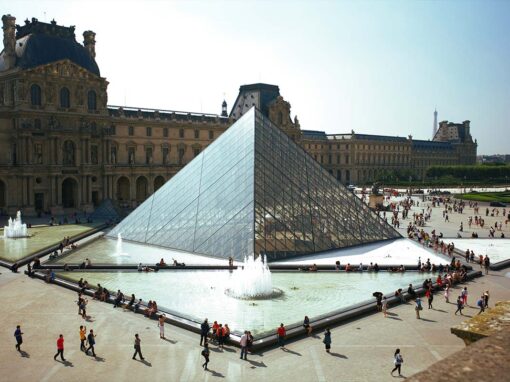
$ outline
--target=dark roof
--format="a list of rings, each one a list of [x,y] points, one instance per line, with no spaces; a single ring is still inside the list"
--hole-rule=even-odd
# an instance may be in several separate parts
[[[355,133],[353,138],[364,140],[384,141],[388,141],[403,142],[407,141],[407,138],[401,137],[391,136],[375,135],[365,134],[361,134]]]
[[[247,91],[251,91],[255,90],[260,91],[264,91],[276,93],[276,95],[279,95],[279,87],[276,85],[267,84],[263,83],[257,83],[253,84],[249,84],[240,86],[239,92]]]
[[[220,116],[216,114],[195,113],[189,112],[166,110],[161,110],[144,108],[128,107],[109,105],[107,107],[110,116],[115,117],[137,118],[141,117],[144,119],[153,119],[183,121],[206,122],[228,124],[230,121],[228,117]]]
[[[99,68],[95,60],[91,57],[86,48],[79,44],[73,39],[43,34],[32,34],[27,37],[17,41],[17,48],[20,43],[27,45],[22,49],[17,49],[21,54],[17,59],[17,66],[26,69],[32,68],[61,60],[68,59],[74,63],[95,74],[100,77]]]
[[[305,139],[309,138],[310,139],[322,139],[327,140],[327,136],[325,132],[323,131],[305,130],[301,130],[302,134],[302,137]]]
[[[32,21],[26,20],[24,26],[16,25],[16,43],[15,47],[16,59],[16,66],[23,69],[28,69],[47,64],[67,59],[94,74],[100,77],[100,72],[97,64],[95,60],[84,46],[78,43],[75,38],[75,26],[66,27],[58,25],[55,21],[48,23],[41,22],[33,17]],[[2,52],[0,56],[0,71],[5,69],[4,58],[6,52]]]
[[[453,147],[450,142],[431,141],[427,140],[412,140],[412,145],[413,149],[416,148],[432,149],[439,150],[451,150],[454,148]]]

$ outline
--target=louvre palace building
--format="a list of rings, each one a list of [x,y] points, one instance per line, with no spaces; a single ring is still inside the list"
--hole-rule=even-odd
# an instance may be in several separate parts
[[[297,117],[291,118],[290,103],[281,96],[278,86],[265,84],[243,85],[230,112],[224,100],[219,114],[210,114],[153,109],[142,107],[123,107],[107,105],[108,80],[101,76],[95,57],[95,32],[84,31],[82,44],[76,41],[75,28],[58,25],[55,21],[45,23],[32,18],[17,26],[15,16],[3,15],[3,50],[0,55],[0,213],[14,215],[18,209],[26,215],[49,213],[56,215],[78,211],[88,213],[108,198],[121,208],[133,209],[144,201],[250,109],[254,106],[307,152],[342,184],[368,184],[391,172],[420,181],[430,165],[472,164],[476,162],[477,143],[470,134],[470,122],[454,123],[440,122],[432,140],[417,140],[412,137],[361,134],[353,131],[343,134],[330,134],[320,131],[302,129]]]

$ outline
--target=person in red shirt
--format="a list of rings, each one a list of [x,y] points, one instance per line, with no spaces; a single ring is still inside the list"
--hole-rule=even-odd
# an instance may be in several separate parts
[[[216,332],[218,344],[218,348],[219,346],[222,350],[224,347],[224,336],[225,332],[223,327],[221,323],[220,323],[218,327]]]
[[[54,356],[54,360],[56,360],[56,358],[60,353],[61,360],[65,362],[66,361],[63,355],[64,349],[64,339],[62,334],[60,334],[58,339],[57,340],[57,352]]]
[[[442,288],[443,283],[442,280],[441,275],[438,275],[437,280],[436,278],[436,282],[439,288]]]
[[[215,337],[217,341],[217,331],[219,327],[219,323],[218,325],[217,321],[214,321],[212,328],[213,340]]]
[[[279,346],[283,349],[285,346],[285,342],[286,330],[283,323],[281,323],[277,330],[277,334],[278,342]]]

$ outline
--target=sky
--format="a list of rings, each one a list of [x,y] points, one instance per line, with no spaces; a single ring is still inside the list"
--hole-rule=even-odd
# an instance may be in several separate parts
[[[431,139],[433,127],[433,111],[437,108],[439,121],[447,120],[453,122],[471,121],[471,134],[478,142],[478,154],[510,154],[510,1],[289,1],[283,0],[263,1],[127,1],[71,1],[16,1],[0,0],[0,10],[16,17],[18,24],[31,17],[48,22],[54,18],[59,25],[76,25],[76,39],[81,43],[84,29],[96,32],[96,58],[102,74],[109,81],[108,104],[115,105],[220,114],[223,99],[232,107],[241,85],[260,82],[278,85],[282,96],[291,104],[292,117],[298,116],[302,129],[341,133],[354,132]]]

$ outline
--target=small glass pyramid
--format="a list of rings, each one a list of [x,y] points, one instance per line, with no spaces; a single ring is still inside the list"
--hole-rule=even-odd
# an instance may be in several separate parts
[[[336,180],[299,146],[253,107],[200,154],[112,230],[108,235],[115,238],[119,232],[127,240],[218,257],[242,260],[245,256],[262,253],[270,260],[274,260],[400,237],[399,233],[375,214],[360,200]]]

